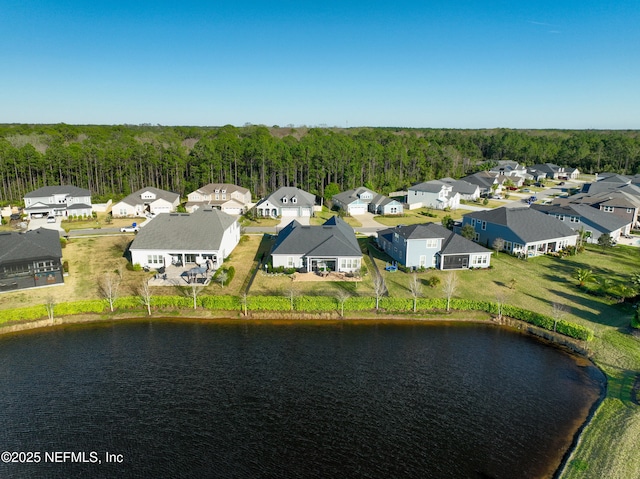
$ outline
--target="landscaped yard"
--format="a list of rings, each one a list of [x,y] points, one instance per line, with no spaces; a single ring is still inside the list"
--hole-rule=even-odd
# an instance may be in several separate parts
[[[333,216],[337,216],[337,212],[332,211],[325,207],[324,206],[321,212],[315,212],[314,217],[310,218],[310,225],[321,225]],[[348,224],[353,227],[362,227],[362,223],[354,217],[350,216],[345,216],[341,218]]]
[[[392,216],[375,216],[375,220],[381,224],[388,226],[407,225],[434,222],[441,223],[443,218],[449,215],[452,219],[457,220],[461,219],[463,215],[470,212],[470,210],[460,209],[449,211],[447,211],[423,208],[412,210],[405,210],[404,215]]]

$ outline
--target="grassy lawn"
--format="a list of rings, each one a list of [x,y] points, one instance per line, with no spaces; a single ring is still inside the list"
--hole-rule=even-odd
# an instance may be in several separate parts
[[[404,215],[392,216],[375,216],[374,219],[379,223],[386,226],[409,225],[433,222],[440,223],[445,216],[450,216],[455,220],[461,219],[463,215],[469,213],[471,210],[460,209],[449,211],[447,211],[423,208],[411,210],[405,210]],[[432,215],[434,216],[429,216],[426,214]]]
[[[118,228],[131,225],[133,221],[139,224],[144,222],[146,218],[139,217],[131,218],[112,218],[111,222],[107,223],[107,213],[97,213],[97,218],[93,218],[74,220],[63,220],[61,223],[61,227],[66,231],[81,229]]]
[[[329,210],[329,209],[323,206],[322,212],[315,212],[313,217],[310,218],[310,225],[321,225],[325,222],[332,217],[337,215],[337,212]],[[351,216],[346,216],[342,218],[347,224],[353,227],[362,227],[362,223],[355,218]]]
[[[271,227],[279,225],[282,219],[276,218],[260,218],[256,217],[255,219],[249,218],[243,215],[240,219],[240,225],[246,227]]]

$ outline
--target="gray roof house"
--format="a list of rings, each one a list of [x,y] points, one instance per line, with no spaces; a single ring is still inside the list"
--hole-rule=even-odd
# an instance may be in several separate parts
[[[25,233],[5,232],[0,233],[0,292],[44,286],[50,286],[64,283],[61,259],[62,255],[59,233],[53,230],[39,228]]]
[[[496,239],[503,239],[503,250],[513,254],[525,257],[530,257],[559,251],[569,246],[575,246],[577,241],[577,233],[571,228],[558,219],[531,208],[508,208],[502,207],[491,210],[479,211],[466,214],[463,218],[462,227],[468,224],[475,229],[475,242],[492,247]]]
[[[375,214],[393,215],[403,213],[403,204],[398,201],[377,193],[365,187],[358,187],[360,188],[351,189],[333,196],[332,201],[334,205],[351,215],[357,215],[366,213],[368,211]]]
[[[491,251],[435,223],[429,223],[395,227],[378,232],[378,246],[396,261],[408,268],[436,268],[442,270],[478,268],[487,268],[490,264]]]
[[[313,216],[314,208],[316,204],[316,197],[312,194],[300,189],[296,187],[281,187],[266,198],[262,199],[255,207],[258,215],[262,217],[292,217]]]
[[[631,222],[633,228],[639,226],[640,204],[640,197],[637,193],[638,187],[631,185],[624,185],[620,187],[594,193],[581,193],[565,198],[556,198],[552,203],[561,205],[572,204],[585,204],[622,219]]]
[[[621,235],[629,234],[631,227],[631,220],[621,218],[585,204],[548,205],[532,204],[531,208],[537,210],[554,217],[562,221],[577,232],[584,231],[587,243],[597,243],[598,238],[603,234],[609,234],[613,240],[617,241]]]
[[[457,180],[449,177],[446,177],[439,180],[452,186],[452,192],[460,194],[460,200],[473,201],[477,200],[480,196],[480,187],[476,184],[471,183],[461,179]]]
[[[202,208],[190,214],[184,213],[166,213],[160,214],[146,224],[139,232],[129,248],[133,264],[139,264],[144,267],[157,268],[172,265],[206,265],[214,269],[218,268],[239,242],[240,236],[240,228],[237,218],[213,208]]]
[[[271,253],[273,267],[295,268],[306,272],[319,271],[356,272],[360,270],[362,259],[362,253],[352,228],[335,215],[320,226],[305,226],[294,220],[281,230]]]
[[[439,180],[431,180],[416,184],[408,188],[407,193],[407,204],[409,209],[414,209],[424,207],[442,210],[446,208],[455,209],[459,208],[460,194],[453,191],[453,184]]]
[[[156,215],[154,214],[174,212],[180,203],[180,196],[179,194],[163,190],[153,187],[147,187],[134,192],[112,206],[111,213],[115,217],[145,216],[149,214]]]
[[[54,216],[91,216],[92,212],[91,194],[89,190],[70,185],[56,185],[43,187],[26,194],[24,198],[25,207],[24,211],[29,217]]]
[[[527,168],[533,172],[541,172],[545,173],[547,178],[554,179],[562,178],[563,179],[574,179],[578,178],[580,173],[577,168],[569,167],[563,167],[550,163],[543,164],[537,164]]]

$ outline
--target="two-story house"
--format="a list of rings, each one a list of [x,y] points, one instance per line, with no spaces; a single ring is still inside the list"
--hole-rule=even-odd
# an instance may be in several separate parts
[[[490,264],[491,251],[435,223],[429,223],[395,227],[378,232],[378,246],[397,262],[409,268],[434,268],[443,270],[477,268],[487,268]]]
[[[246,188],[232,184],[222,183],[210,183],[192,192],[187,195],[187,202],[185,206],[187,211],[192,212],[199,208],[206,206],[210,206],[232,215],[240,215],[245,213],[251,206],[251,192]]]
[[[174,212],[180,203],[180,196],[179,194],[163,190],[153,187],[147,187],[134,192],[112,206],[111,212],[113,217],[125,217],[153,215],[161,213],[167,213]]]
[[[430,180],[430,181],[419,183],[408,188],[407,195],[407,205],[410,210],[423,207],[442,210],[446,208],[453,209],[458,209],[460,202],[460,194],[453,192],[453,186],[449,183],[438,180]]]
[[[26,194],[24,198],[25,207],[24,212],[31,218],[37,218],[45,216],[61,216],[65,217],[74,216],[92,216],[92,211],[91,194],[89,190],[69,185],[53,186],[46,186]]]

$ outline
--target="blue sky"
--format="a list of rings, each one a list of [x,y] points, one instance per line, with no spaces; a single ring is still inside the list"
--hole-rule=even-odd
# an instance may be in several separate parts
[[[640,5],[637,0],[625,1],[428,1],[225,1],[58,1],[4,0],[0,6],[0,123],[23,123],[213,125],[232,124],[431,127],[462,128],[549,128],[640,129]]]

